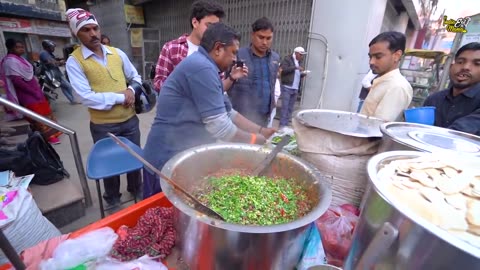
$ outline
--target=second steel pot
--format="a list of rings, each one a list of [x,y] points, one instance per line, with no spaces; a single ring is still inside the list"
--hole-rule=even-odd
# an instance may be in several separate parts
[[[391,122],[380,125],[380,129],[383,134],[382,141],[378,149],[378,153],[401,150],[410,150],[434,153],[445,153],[449,155],[480,157],[480,137],[471,134],[449,129],[427,125],[413,123],[399,122]],[[371,190],[369,183],[360,205],[360,209],[364,208],[366,198]]]
[[[391,198],[386,190],[386,186],[381,184],[382,179],[377,178],[377,173],[383,165],[393,160],[419,157],[428,154],[414,151],[391,151],[374,156],[368,163],[368,172],[370,179],[371,189],[366,198],[365,208],[362,212],[353,237],[351,249],[344,266],[345,270],[355,269],[362,270],[366,269],[401,270],[405,269],[412,270],[434,269],[438,270],[463,269],[480,269],[480,249],[462,240],[419,217],[409,209],[397,198]],[[471,157],[467,162],[480,165],[480,158],[473,162]]]
[[[382,142],[379,149],[378,153],[389,151],[402,150],[413,150],[425,152],[441,152],[448,151],[452,153],[457,153],[475,156],[480,156],[480,137],[471,134],[444,128],[413,123],[397,122],[390,122],[380,126],[380,129],[383,134]]]

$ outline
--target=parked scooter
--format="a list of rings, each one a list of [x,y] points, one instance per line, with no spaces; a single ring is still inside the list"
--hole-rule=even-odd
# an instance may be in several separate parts
[[[36,72],[35,72],[42,90],[49,103],[51,103],[58,99],[58,94],[55,90],[61,86],[60,78],[61,74],[57,74],[54,70],[49,68],[44,64],[43,64],[38,61],[34,62]]]

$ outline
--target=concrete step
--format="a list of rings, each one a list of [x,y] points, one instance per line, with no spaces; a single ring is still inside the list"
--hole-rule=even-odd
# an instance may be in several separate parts
[[[47,219],[48,219],[57,227],[62,227],[84,216],[85,214],[85,207],[83,202],[84,198],[83,194],[79,186],[75,185],[70,179],[65,179],[53,184],[44,186],[31,184],[30,188],[32,191],[33,197],[39,208]]]
[[[1,120],[3,121],[0,121],[0,127],[4,128],[11,128],[16,130],[12,133],[9,133],[8,136],[14,136],[24,134],[29,134],[31,131],[30,123],[29,122],[25,120],[5,121]]]
[[[28,134],[22,134],[20,135],[11,136],[5,137],[0,137],[0,144],[3,145],[11,146],[15,146],[21,143],[24,143],[28,138],[29,137]]]

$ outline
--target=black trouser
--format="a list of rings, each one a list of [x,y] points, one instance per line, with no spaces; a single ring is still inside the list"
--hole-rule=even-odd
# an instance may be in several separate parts
[[[124,122],[111,124],[95,124],[90,121],[90,130],[94,143],[101,139],[108,137],[107,133],[111,133],[117,136],[121,136],[140,146],[140,139],[139,120],[137,116],[135,116]],[[116,176],[103,179],[103,181],[105,192],[103,196],[106,201],[111,201],[121,196],[120,189],[120,176]],[[141,176],[140,169],[136,171],[127,174],[127,191],[133,192],[141,189]]]
[[[270,118],[270,114],[265,114],[254,111],[247,111],[249,112],[241,113],[244,117],[260,126],[265,127],[268,125]]]

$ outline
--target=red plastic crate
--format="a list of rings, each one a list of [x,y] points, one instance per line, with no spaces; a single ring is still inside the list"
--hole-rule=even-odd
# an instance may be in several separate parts
[[[168,200],[163,193],[159,193],[155,195],[139,202],[131,206],[113,214],[105,218],[91,224],[70,234],[69,238],[75,238],[88,232],[104,227],[109,227],[116,231],[121,225],[125,225],[129,227],[135,226],[138,220],[149,208],[158,207],[172,207],[172,204]],[[0,270],[7,270],[11,268],[11,265],[8,264],[0,266]]]
[[[168,200],[163,193],[159,193],[155,195],[139,202],[131,206],[113,214],[102,219],[83,228],[71,233],[70,238],[75,238],[81,235],[94,230],[104,227],[109,227],[116,231],[121,225],[125,225],[129,227],[135,226],[138,220],[149,208],[158,207],[171,207],[172,205]]]

